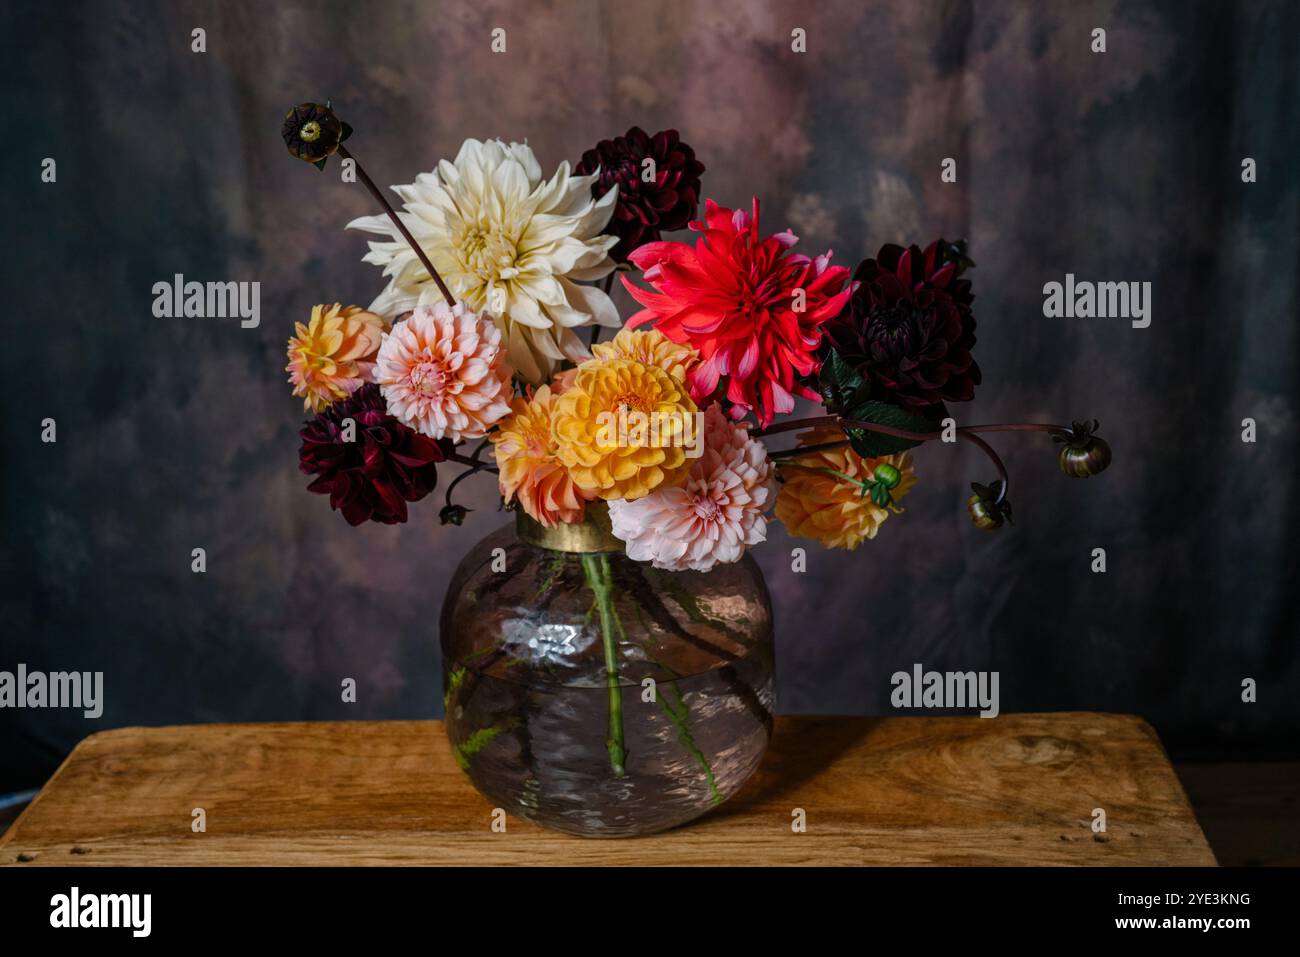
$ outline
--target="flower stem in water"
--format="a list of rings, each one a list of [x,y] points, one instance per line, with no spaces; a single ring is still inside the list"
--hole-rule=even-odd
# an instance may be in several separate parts
[[[717,788],[715,776],[707,758],[694,740],[689,727],[689,710],[682,693],[678,692],[675,706],[670,699],[671,690],[665,685],[662,694],[656,696],[658,703],[676,730],[678,743],[688,752],[703,769],[713,805],[719,805],[723,800]]]
[[[583,554],[582,561],[585,576],[594,594],[601,622],[609,705],[609,732],[606,743],[615,778],[626,777],[625,763],[626,759],[622,707],[622,700],[614,633],[615,626],[612,587],[612,577],[608,556],[603,554]]]

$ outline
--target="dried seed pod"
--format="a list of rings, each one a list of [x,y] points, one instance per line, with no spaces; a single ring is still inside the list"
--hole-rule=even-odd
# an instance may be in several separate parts
[[[314,103],[303,103],[289,110],[282,125],[282,134],[287,148],[291,154],[322,169],[327,159],[352,132],[351,127],[336,117],[328,101],[325,105]]]

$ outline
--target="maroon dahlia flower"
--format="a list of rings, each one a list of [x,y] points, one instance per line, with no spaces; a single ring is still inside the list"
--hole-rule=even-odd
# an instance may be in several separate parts
[[[444,440],[436,441],[410,429],[389,414],[377,385],[370,383],[320,413],[301,428],[300,471],[317,476],[307,488],[311,492],[329,495],[332,509],[340,510],[350,525],[357,526],[368,519],[390,525],[407,521],[406,503],[418,501],[434,489],[437,479],[436,464],[445,460],[451,445]],[[356,425],[352,441],[345,441],[344,420],[351,418]]]
[[[663,130],[651,137],[639,127],[633,127],[623,136],[603,141],[584,153],[575,170],[576,175],[590,175],[600,168],[599,178],[592,188],[593,196],[600,198],[613,186],[620,187],[615,211],[604,232],[620,238],[610,255],[617,262],[626,262],[630,253],[643,244],[660,240],[662,232],[683,229],[695,217],[700,191],[700,178],[706,167],[695,159],[694,149],[680,141],[677,130]],[[643,161],[653,159],[653,177],[646,181],[645,174],[651,168]]]
[[[883,246],[875,259],[865,260],[854,273],[855,291],[840,315],[825,326],[830,345],[869,383],[876,398],[919,411],[947,401],[970,401],[981,379],[980,370],[970,351],[976,342],[970,281],[961,277],[968,263],[962,243],[948,243],[941,239],[922,250],[914,245],[907,249],[891,244]]]

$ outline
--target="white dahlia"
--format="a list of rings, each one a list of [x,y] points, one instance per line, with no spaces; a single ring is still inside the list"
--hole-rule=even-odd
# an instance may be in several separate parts
[[[577,283],[604,278],[616,267],[609,254],[619,238],[601,234],[616,207],[617,189],[611,189],[596,201],[591,192],[598,175],[572,176],[566,161],[547,182],[531,149],[523,144],[466,139],[453,162],[441,161],[435,171],[418,175],[414,184],[393,186],[406,210],[398,213],[454,295],[476,312],[488,310],[504,332],[510,361],[519,374],[533,383],[545,382],[561,359],[583,360],[588,354],[574,328],[594,324],[616,327],[621,323],[611,299],[598,288]],[[348,226],[386,236],[388,241],[371,243],[364,261],[383,266],[389,285],[373,303],[370,310],[390,319],[418,305],[432,305],[442,298],[422,264],[385,215],[358,218]]]
[[[615,500],[608,503],[613,534],[625,543],[628,556],[663,569],[709,571],[715,564],[737,562],[749,547],[765,540],[767,522],[765,512],[773,496],[773,470],[763,444],[749,436],[747,425],[731,422],[716,403],[704,413],[703,454],[693,462],[687,480],[681,485],[658,489],[634,501]]]

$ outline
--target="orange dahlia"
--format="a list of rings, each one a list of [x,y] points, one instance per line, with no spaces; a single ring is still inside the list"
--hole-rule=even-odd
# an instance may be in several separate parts
[[[527,514],[545,527],[552,527],[558,523],[576,523],[583,519],[585,495],[575,484],[558,457],[558,447],[552,432],[552,419],[557,397],[544,384],[529,398],[515,398],[511,405],[511,413],[498,423],[498,429],[489,436],[495,447],[501,493],[506,503],[516,500]]]
[[[590,359],[579,366],[572,386],[557,398],[552,423],[559,456],[577,486],[590,496],[607,500],[636,500],[662,485],[673,485],[685,478],[691,463],[687,447],[700,438],[697,408],[684,383],[662,369],[629,358]]]
[[[355,305],[344,308],[338,303],[331,305],[314,305],[308,325],[295,323],[296,336],[288,339],[289,380],[293,385],[293,395],[304,397],[304,410],[320,412],[373,379],[375,358],[388,324],[379,316]]]
[[[916,481],[909,452],[866,459],[860,456],[846,444],[797,456],[779,465],[782,482],[776,501],[775,513],[793,536],[815,539],[829,548],[856,549],[864,540],[874,539],[880,526],[896,507],[877,504],[872,494],[873,486],[885,482],[893,501],[902,498]],[[843,432],[833,427],[820,427],[800,436],[800,446],[813,446],[845,439]]]

